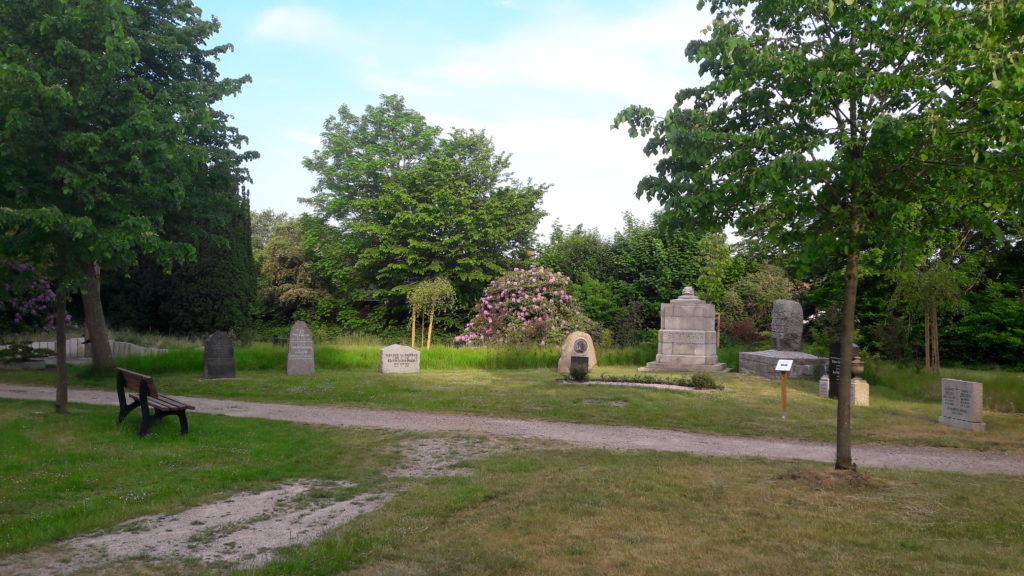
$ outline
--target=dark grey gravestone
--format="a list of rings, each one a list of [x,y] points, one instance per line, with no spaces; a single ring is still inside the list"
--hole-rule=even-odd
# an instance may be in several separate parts
[[[233,351],[233,343],[230,335],[222,331],[218,331],[207,337],[204,344],[204,379],[215,379],[236,378],[236,372]]]
[[[315,373],[314,358],[314,345],[311,332],[306,323],[302,321],[298,321],[293,324],[290,333],[288,343],[288,352],[286,370],[287,375],[311,375]]]
[[[572,356],[570,359],[570,363],[569,374],[572,375],[578,373],[586,374],[590,372],[589,360],[589,356]]]
[[[800,351],[803,332],[803,312],[802,307],[797,301],[779,299],[774,301],[771,320],[771,339],[772,349],[782,351]]]
[[[838,398],[839,383],[841,376],[841,346],[839,342],[835,342],[830,345],[827,372],[829,382],[828,387],[828,397],[834,399]],[[859,355],[859,346],[853,343],[853,356]]]

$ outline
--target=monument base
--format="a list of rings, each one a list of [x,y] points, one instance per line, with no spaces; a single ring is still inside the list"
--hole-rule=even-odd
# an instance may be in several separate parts
[[[697,364],[678,362],[673,362],[671,358],[663,360],[659,354],[659,359],[653,362],[649,362],[646,366],[637,369],[642,372],[706,372],[710,373],[723,372],[727,372],[730,370],[726,364],[721,362],[712,364]]]
[[[983,422],[974,422],[965,420],[961,420],[944,416],[939,416],[938,423],[948,426],[960,429],[977,432],[985,431],[987,425]]]
[[[739,358],[739,373],[755,375],[771,379],[778,378],[778,372],[774,369],[780,359],[788,359],[793,360],[792,368],[789,372],[789,379],[817,380],[824,371],[827,359],[802,352],[794,351],[765,350],[754,352],[741,352]]]

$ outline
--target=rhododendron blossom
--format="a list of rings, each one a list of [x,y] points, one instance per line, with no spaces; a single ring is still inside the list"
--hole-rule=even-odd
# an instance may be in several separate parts
[[[494,280],[486,289],[476,308],[476,314],[466,327],[463,334],[456,337],[455,342],[459,344],[503,344],[559,342],[572,331],[579,330],[592,331],[597,325],[584,315],[572,296],[565,291],[571,281],[568,277],[558,272],[549,271],[541,267],[524,270],[517,268]]]

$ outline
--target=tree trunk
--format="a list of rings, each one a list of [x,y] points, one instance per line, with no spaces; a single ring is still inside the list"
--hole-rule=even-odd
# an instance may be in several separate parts
[[[431,308],[429,314],[429,318],[427,335],[426,348],[428,350],[430,349],[432,336],[432,331],[434,316],[434,310],[435,309]]]
[[[103,368],[110,368],[114,365],[103,309],[100,292],[100,278],[101,270],[97,263],[93,262],[83,266],[88,279],[86,290],[82,291],[82,297],[85,319],[85,326],[89,339],[93,366]]]
[[[55,410],[59,414],[68,414],[67,350],[66,317],[66,292],[63,288],[58,291],[55,315],[55,323],[56,333],[55,337],[56,371],[57,376]]]
[[[926,306],[923,316],[924,336],[924,368],[926,372],[932,372],[932,363],[931,352],[932,348],[930,339],[932,333],[930,324],[931,320],[931,316]]]
[[[930,310],[931,321],[930,322],[931,335],[929,339],[931,346],[931,354],[932,364],[930,368],[931,372],[939,375],[941,367],[939,350],[938,313],[938,308],[937,303],[933,303]]]
[[[415,348],[416,344],[415,340],[416,336],[416,321],[417,311],[414,305],[411,312],[411,332],[410,347]]]
[[[835,468],[839,470],[855,469],[851,452],[851,408],[852,352],[853,336],[855,325],[855,309],[857,292],[859,252],[853,248],[847,257],[840,343],[840,377],[838,394],[836,448],[837,450]]]

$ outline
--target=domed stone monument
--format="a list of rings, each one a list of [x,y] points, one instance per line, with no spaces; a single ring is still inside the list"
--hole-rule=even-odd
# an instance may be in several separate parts
[[[686,287],[680,297],[669,302],[661,304],[661,327],[658,334],[658,352],[656,360],[639,369],[643,371],[714,372],[723,372],[728,370],[727,366],[717,360],[717,334],[715,328],[715,306],[701,300],[696,296],[692,287]]]

